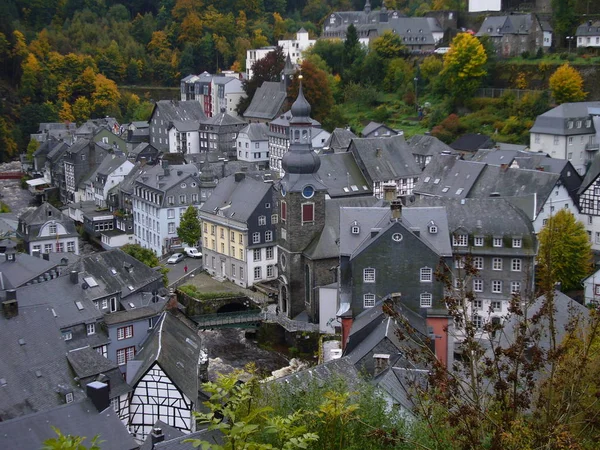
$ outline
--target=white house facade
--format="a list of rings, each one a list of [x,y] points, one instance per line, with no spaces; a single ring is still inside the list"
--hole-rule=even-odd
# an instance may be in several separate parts
[[[264,58],[268,53],[275,50],[277,48],[274,46],[267,46],[269,47],[264,47],[256,49],[247,50],[246,55],[246,71],[247,79],[250,80],[253,76],[252,66],[253,66],[255,62],[259,60]]]
[[[199,142],[199,122],[194,120],[187,122],[174,122],[168,130],[169,153],[177,153],[190,154],[199,153],[200,149]]]
[[[302,27],[296,34],[296,39],[292,40],[279,40],[278,44],[283,50],[284,55],[290,54],[291,62],[295,64],[299,64],[302,62],[302,58],[303,52],[315,44],[316,40],[309,39],[309,33]]]
[[[268,129],[265,123],[250,123],[238,133],[236,145],[237,151],[237,159],[241,161],[254,162],[269,162],[269,144]]]
[[[245,92],[242,87],[242,83],[238,74],[232,72],[225,75],[213,75],[211,82],[211,94],[212,98],[211,111],[211,116],[215,116],[221,112],[225,112],[237,118],[237,105],[242,97],[245,96]]]
[[[600,21],[593,22],[590,20],[585,23],[581,25],[577,28],[576,34],[577,40],[577,47],[585,47],[600,48]]]
[[[538,234],[551,216],[555,215],[560,209],[565,209],[578,217],[579,213],[578,207],[569,194],[566,188],[561,184],[557,183],[552,192],[533,221],[533,225],[535,233]]]
[[[495,11],[502,11],[502,0],[469,0],[468,9],[469,12],[474,12]]]

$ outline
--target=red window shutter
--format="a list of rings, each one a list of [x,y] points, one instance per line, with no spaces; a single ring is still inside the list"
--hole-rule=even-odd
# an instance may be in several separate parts
[[[285,201],[281,201],[281,219],[282,221],[286,221],[287,215],[287,205]]]
[[[305,222],[313,222],[314,218],[314,204],[310,203],[311,204],[303,204],[302,207],[302,221]]]

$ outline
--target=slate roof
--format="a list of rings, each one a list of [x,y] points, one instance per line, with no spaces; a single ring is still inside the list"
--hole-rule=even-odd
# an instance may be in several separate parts
[[[485,164],[477,162],[465,161],[454,155],[448,155],[442,154],[435,158],[427,165],[419,178],[413,189],[413,193],[431,196],[443,196],[461,198],[465,198],[480,175],[485,168]]]
[[[246,134],[249,140],[254,142],[255,141],[268,141],[268,128],[266,124],[262,123],[250,123],[240,130],[238,134]]]
[[[165,192],[190,177],[198,181],[198,170],[196,166],[192,164],[182,164],[170,165],[168,175],[165,175],[165,169],[159,164],[155,166],[151,166],[145,165],[140,175],[136,178],[136,182],[146,186],[151,189]],[[166,196],[163,197],[161,206],[165,206],[167,201]]]
[[[18,226],[18,216],[14,213],[0,213],[0,236],[4,237],[14,235]]]
[[[201,124],[205,125],[226,126],[235,125],[239,125],[247,123],[247,122],[237,117],[231,115],[225,112],[220,112],[212,117],[211,117],[201,121]],[[230,76],[226,78],[231,78]]]
[[[591,186],[600,175],[600,153],[592,160],[592,163],[587,172],[582,182],[578,192],[580,195]]]
[[[402,350],[408,343],[400,340],[395,331],[400,327],[395,320],[384,313],[382,307],[385,301],[379,300],[374,307],[361,312],[354,320],[343,355],[348,357],[350,361],[356,364],[382,341],[387,340],[395,346],[399,351],[397,355],[390,355],[390,364],[395,364]],[[395,305],[395,309],[406,318],[408,322],[416,331],[413,337],[418,338],[419,334],[424,338],[427,336],[427,327],[425,322],[425,318],[412,311],[408,308],[404,308],[400,305]]]
[[[366,137],[371,137],[368,135],[374,132],[380,128],[385,128],[387,132],[388,131],[389,131],[391,135],[398,134],[396,131],[384,124],[372,121],[364,127],[361,133],[361,136]]]
[[[494,144],[491,138],[485,135],[468,133],[461,136],[451,143],[450,147],[457,151],[471,152],[475,152],[482,148],[488,148]]]
[[[169,122],[180,121],[198,121],[207,118],[199,101],[195,101],[159,100],[155,105],[154,110],[152,113],[152,117],[154,117],[155,112],[159,110],[161,119]]]
[[[576,36],[600,36],[600,21],[597,20],[593,22],[591,21],[587,21],[577,27]]]
[[[107,326],[111,326],[134,321],[144,318],[149,318],[155,316],[162,311],[166,303],[166,299],[162,297],[158,297],[158,301],[155,303],[152,302],[152,293],[137,293],[132,297],[143,298],[143,304],[139,305],[139,301],[135,302],[136,306],[132,309],[129,305],[129,300],[132,296],[128,297],[127,301],[122,301],[123,306],[127,306],[126,309],[110,313],[105,315],[104,320]]]
[[[452,148],[435,137],[427,135],[415,135],[406,141],[411,151],[414,155],[431,156],[437,155],[446,152],[454,153]]]
[[[70,147],[67,143],[63,142],[60,142],[53,147],[47,155],[47,159],[51,161],[57,161],[65,152],[65,151],[69,149]]]
[[[78,258],[72,254],[64,254],[52,253],[48,255],[49,260],[24,253],[16,253],[13,261],[7,260],[4,256],[0,255],[0,273],[2,277],[1,289],[9,289],[19,287],[51,271],[60,272],[67,269],[62,264],[61,259],[65,258],[72,263]]]
[[[521,209],[512,205],[506,198],[479,198],[453,199],[430,197],[422,197],[415,202],[414,206],[444,206],[447,213],[448,226],[451,233],[459,229],[464,229],[470,234],[478,234],[480,230],[485,230],[486,234],[498,236],[524,236],[533,234],[533,227],[531,221]],[[535,253],[535,248],[530,250]],[[526,250],[520,248],[521,252]]]
[[[348,390],[351,391],[360,384],[361,379],[361,375],[350,358],[343,357],[335,359],[329,361],[301,371],[296,372],[286,376],[274,379],[266,383],[267,393],[270,385],[277,386],[288,385],[292,393],[300,393],[314,383],[320,386],[331,382],[337,379],[341,379],[347,383]]]
[[[422,173],[407,145],[403,136],[394,136],[387,138],[361,138],[353,139],[349,149],[354,155],[362,171],[369,182],[384,182],[401,178],[410,177],[417,177]]]
[[[340,241],[339,248],[340,255],[350,256],[354,251],[370,234],[370,230],[375,227],[382,221],[389,216],[390,207],[353,207],[345,206],[340,208],[340,226],[339,237]],[[360,230],[358,234],[352,234],[351,229],[354,224],[358,225]]]
[[[158,443],[153,447],[157,450],[195,450],[200,447],[194,447],[192,443],[188,442],[183,442],[189,439],[196,439],[219,445],[223,445],[223,434],[219,429],[213,430],[204,429],[186,435],[181,437],[178,437]]]
[[[117,364],[109,360],[90,347],[85,347],[69,351],[67,355],[68,362],[80,381],[80,384],[84,390],[88,382],[96,381],[98,375],[103,374],[109,379],[109,397],[113,399],[131,391],[131,387],[127,385],[119,369]]]
[[[123,192],[132,195],[136,179],[147,169],[138,162],[137,162],[129,173],[125,176],[123,180],[116,188],[120,189]]]
[[[8,423],[1,421],[40,411],[45,411],[65,403],[65,397],[59,393],[60,386],[64,386],[69,391],[73,392],[75,401],[85,398],[85,393],[76,386],[66,358],[67,348],[49,306],[41,303],[34,306],[23,305],[19,298],[19,311],[17,316],[9,319],[0,314],[0,398],[0,429]],[[6,438],[4,429],[0,434],[0,448],[16,448],[13,441],[8,447],[1,445]],[[19,342],[20,338],[25,340],[23,346]]]
[[[590,128],[585,128],[585,120],[590,118],[589,108],[600,108],[600,101],[594,101],[592,102],[584,102],[564,103],[538,116],[537,117],[533,126],[530,130],[530,133],[535,133],[555,135],[563,135],[568,136],[584,134],[592,134],[596,132],[593,121]],[[581,128],[577,128],[574,123],[572,128],[568,128],[569,118],[572,122],[580,118],[583,122]]]
[[[186,121],[178,120],[174,120],[170,122],[169,129],[174,127],[177,131],[182,132],[198,132],[200,125],[200,120],[184,120]]]
[[[259,119],[272,120],[279,114],[287,96],[285,91],[279,82],[265,82],[256,91],[252,99],[250,104],[243,115],[246,118],[254,118]]]
[[[33,155],[36,156],[43,156],[48,154],[51,150],[57,143],[57,142],[53,137],[49,137],[48,139],[40,143]]]
[[[350,130],[343,128],[335,128],[326,142],[325,141],[324,147],[329,149],[336,153],[341,152],[346,152],[350,144],[351,140],[358,137]]]
[[[219,182],[210,196],[200,209],[202,213],[214,215],[217,210],[221,210],[224,216],[240,222],[246,222],[267,193],[272,188],[271,184],[258,181],[246,176],[240,181],[235,180],[236,174],[223,179]]]
[[[403,44],[408,46],[413,45],[434,45],[437,43],[433,36],[433,32],[444,33],[437,19],[433,17],[392,17],[388,22],[380,23],[376,27],[379,35],[390,29],[403,40]]]
[[[72,222],[72,220],[66,216],[62,214],[62,212],[55,207],[45,201],[44,203],[37,208],[27,211],[18,218],[27,225],[42,225],[51,220],[63,221],[67,222],[68,221]]]
[[[167,442],[176,439],[176,438],[187,437],[182,431],[169,425],[161,420],[157,420],[154,425],[154,428],[160,428],[164,437],[164,442]],[[143,444],[141,445],[139,450],[154,450],[152,442],[152,438],[150,434],[149,434]],[[161,442],[157,444],[162,444]]]
[[[99,252],[83,257],[73,268],[80,271],[80,276],[82,280],[89,276],[93,278],[99,286],[86,288],[86,293],[94,294],[94,299],[120,291],[122,300],[135,293],[146,290],[148,286],[163,278],[161,274],[119,249],[114,249],[103,252]],[[128,264],[129,270],[124,266]]]
[[[506,34],[511,34],[526,35],[528,34],[533,22],[533,18],[531,14],[513,14],[506,16],[490,16],[485,19],[476,35],[477,36],[481,36],[488,35],[492,37],[500,37]]]
[[[26,450],[38,450],[42,447],[45,440],[57,436],[51,426],[57,427],[64,435],[84,436],[88,438],[82,443],[87,446],[95,435],[100,435],[100,447],[104,450],[133,450],[138,448],[138,444],[134,441],[117,415],[111,408],[99,413],[90,399],[86,399],[42,412],[0,423],[0,448]]]
[[[339,198],[326,199],[325,206],[325,223],[322,232],[309,244],[304,253],[311,259],[315,260],[320,259],[335,258],[339,257],[340,252],[339,245],[340,221],[340,208],[345,207],[368,207],[377,205],[381,205],[381,201],[374,197],[370,196],[359,197]]]
[[[385,371],[374,380],[375,386],[389,395],[395,404],[399,404],[412,413],[412,410],[415,405],[413,397],[416,393],[416,388],[426,390],[429,378],[429,370],[421,369],[405,364],[399,366],[393,366]]]
[[[341,153],[324,154],[320,155],[321,165],[317,173],[323,183],[327,188],[327,193],[332,197],[356,196],[365,195],[372,195],[372,188],[367,181],[361,171],[352,153],[347,152]]]
[[[576,329],[582,330],[587,329],[590,325],[590,310],[586,307],[559,291],[554,291],[554,315],[556,335],[556,341],[559,346],[567,334],[567,330]],[[537,345],[546,350],[550,349],[551,344],[548,319],[547,316],[542,315],[539,321],[535,325],[531,325],[532,333],[536,330],[540,331],[541,335],[539,339],[534,339]],[[515,328],[523,319],[514,315],[505,322],[503,327],[503,331],[500,336],[499,346],[504,347],[510,345],[514,339],[514,332]],[[540,296],[528,307],[525,314],[528,319],[531,319],[538,314],[545,301],[545,296]]]
[[[151,334],[133,360],[134,364],[127,363],[127,382],[134,388],[152,366],[157,363],[176,386],[198,407],[198,363],[202,349],[202,340],[198,335],[193,323],[187,324],[187,319],[169,312],[165,312],[160,323],[155,326]]]

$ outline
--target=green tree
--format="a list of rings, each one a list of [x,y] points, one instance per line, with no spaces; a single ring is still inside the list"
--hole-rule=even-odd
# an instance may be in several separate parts
[[[592,259],[591,246],[583,223],[577,220],[573,214],[565,209],[561,209],[555,215],[551,216],[539,234],[538,268],[540,283],[548,288],[556,283],[560,282],[563,290],[579,289],[584,278],[590,274]]]
[[[575,0],[551,0],[552,16],[552,23],[554,31],[557,35],[557,40],[560,46],[564,45],[566,36],[573,32],[575,26],[579,18],[575,8]]]
[[[35,151],[39,148],[39,142],[35,139],[31,139],[27,147],[26,156],[27,161],[32,162],[33,162],[34,155]]]
[[[201,237],[201,225],[198,216],[198,210],[191,204],[186,210],[181,218],[179,227],[177,227],[177,236],[185,243],[191,246],[196,246]]]
[[[334,104],[333,99],[333,95],[328,80],[326,72],[320,69],[308,60],[304,60],[301,65],[303,89],[304,94],[311,107],[311,117],[318,121],[323,122],[326,118]],[[297,97],[299,85],[299,77],[295,77],[289,88],[288,93],[289,97],[293,99]]]
[[[46,439],[43,444],[42,450],[100,450],[100,445],[103,441],[99,440],[99,436],[97,435],[91,440],[89,448],[82,443],[86,440],[86,437],[67,435],[63,435],[59,429],[53,426],[52,428],[58,437]]]
[[[151,268],[155,268],[160,267],[160,272],[163,276],[163,281],[166,286],[168,282],[167,274],[169,270],[165,267],[161,267],[160,263],[159,259],[153,251],[149,249],[145,248],[138,244],[127,244],[123,246],[122,245],[121,250],[133,257],[144,264]]]
[[[487,61],[487,57],[484,48],[478,39],[469,33],[459,33],[452,41],[450,45],[450,50],[445,54],[443,69],[441,74],[446,80],[446,85],[451,96],[457,101],[463,101],[471,97],[479,86],[483,77],[486,75],[485,65]]]
[[[308,445],[318,440],[318,435],[308,432],[301,422],[305,412],[298,411],[286,417],[275,416],[271,414],[272,408],[265,406],[259,406],[256,401],[259,387],[258,379],[254,377],[244,383],[240,382],[241,370],[228,375],[221,375],[215,383],[203,383],[203,390],[210,395],[209,400],[203,403],[209,412],[205,413],[194,413],[197,421],[202,424],[208,424],[208,430],[220,430],[224,437],[224,445],[218,445],[211,442],[193,439],[187,441],[204,450],[231,450],[244,449],[263,450],[276,449],[287,450],[312,448]],[[265,432],[271,435],[276,441],[274,445],[261,442],[260,437],[261,432]]]
[[[565,63],[558,68],[549,78],[549,87],[556,102],[558,104],[569,102],[576,102],[584,100],[587,94],[583,90],[583,79],[578,71],[567,63]]]

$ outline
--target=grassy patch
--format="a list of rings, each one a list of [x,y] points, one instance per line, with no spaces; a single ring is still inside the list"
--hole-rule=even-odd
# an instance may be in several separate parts
[[[184,285],[177,288],[182,292],[196,299],[201,300],[208,300],[224,298],[228,298],[243,297],[244,294],[237,292],[210,292],[200,291],[196,286],[192,285]]]

